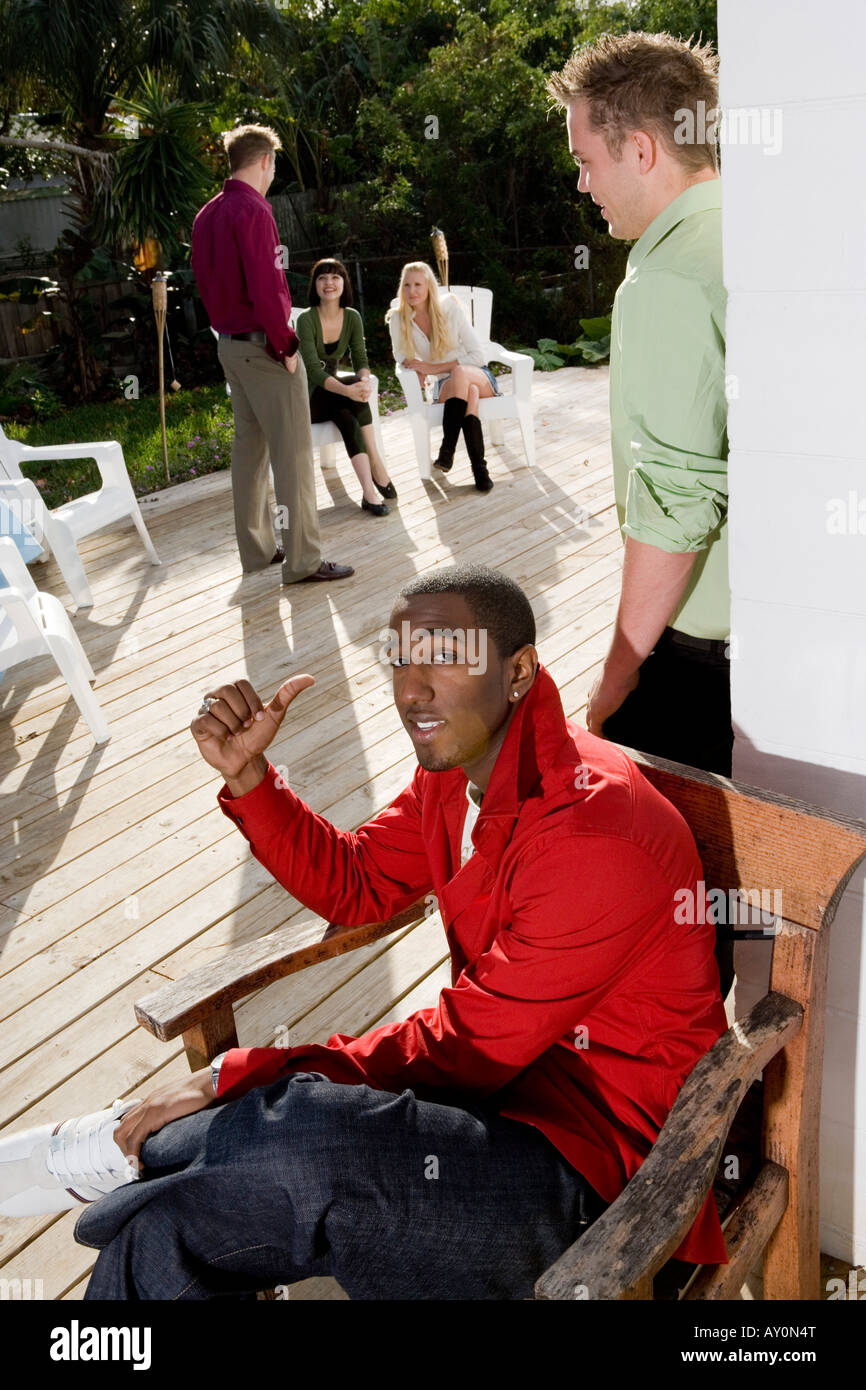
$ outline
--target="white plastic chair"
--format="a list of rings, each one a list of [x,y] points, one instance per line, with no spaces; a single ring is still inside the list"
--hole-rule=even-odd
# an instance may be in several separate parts
[[[93,606],[93,600],[86,574],[73,536],[67,524],[52,514],[45,505],[34,483],[28,479],[11,480],[0,478],[0,499],[6,503],[17,525],[43,548],[43,553],[33,558],[44,563],[48,558],[47,550],[53,552],[62,575],[78,608],[84,608]]]
[[[107,441],[38,446],[30,446],[9,438],[0,426],[0,477],[13,481],[26,481],[20,467],[21,462],[48,461],[91,458],[95,460],[103,484],[99,490],[65,503],[51,512],[52,518],[63,526],[76,544],[83,539],[118,521],[131,518],[152,563],[158,566],[161,562],[147,532],[127,470],[121,445],[116,441]],[[47,529],[42,543],[51,543],[51,537]]]
[[[97,744],[105,743],[111,736],[106,719],[90,685],[96,678],[67,614],[57,596],[38,591],[13,540],[7,536],[0,536],[0,571],[10,587],[0,587],[0,671],[5,671],[28,660],[48,654],[53,658],[69,687],[73,697]]]
[[[491,443],[498,446],[503,442],[502,420],[515,417],[518,421],[528,465],[534,466],[536,459],[531,391],[534,363],[527,354],[512,352],[490,338],[493,294],[489,288],[475,286],[451,286],[449,290],[440,286],[440,297],[450,292],[459,300],[483,346],[486,362],[498,362],[511,368],[511,392],[505,391],[500,397],[484,398],[479,403],[479,417],[482,422],[489,421]],[[409,422],[412,428],[419,471],[422,480],[432,477],[431,456],[431,429],[442,422],[444,404],[426,404],[416,372],[404,370],[398,363],[396,373],[407,401]],[[505,381],[500,377],[498,383],[501,391]],[[390,306],[396,309],[398,302],[395,298]]]
[[[342,444],[342,437],[333,421],[311,424],[312,441],[314,449],[318,449],[321,466],[333,466],[335,462],[335,445]],[[378,406],[378,377],[370,373],[371,394],[368,400],[372,415],[375,436],[380,456],[384,463],[385,457]],[[303,307],[293,307],[290,314],[290,326],[295,329],[298,316],[304,311]],[[230,385],[226,381],[226,395],[231,395]],[[212,326],[211,331],[218,341],[219,334]]]

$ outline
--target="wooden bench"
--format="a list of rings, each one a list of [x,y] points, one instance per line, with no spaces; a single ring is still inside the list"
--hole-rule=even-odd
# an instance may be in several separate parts
[[[645,775],[679,810],[691,828],[701,856],[707,889],[781,892],[782,920],[766,949],[773,952],[770,991],[747,1016],[736,1021],[696,1066],[681,1091],[649,1156],[614,1203],[536,1282],[538,1299],[733,1299],[762,1256],[765,1299],[819,1299],[818,1134],[822,1072],[829,929],[843,891],[866,851],[866,822],[831,815],[788,798],[628,750]],[[204,1067],[220,1052],[237,1044],[233,1003],[277,979],[373,941],[426,917],[421,901],[388,922],[346,928],[312,917],[231,951],[219,960],[139,1000],[134,1007],[139,1023],[166,1042],[181,1033],[191,1069]],[[671,1259],[713,1186],[720,1206],[730,1264],[696,1270]],[[734,1149],[743,1170],[739,1185],[726,1180],[719,1161]],[[751,1165],[731,1127],[736,1120],[754,1150]]]

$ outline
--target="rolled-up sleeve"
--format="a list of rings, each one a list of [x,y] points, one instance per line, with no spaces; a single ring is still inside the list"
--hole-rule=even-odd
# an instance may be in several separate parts
[[[621,326],[622,342],[629,358],[623,357],[623,405],[626,413],[630,462],[623,534],[671,553],[704,550],[726,517],[728,497],[727,466],[727,413],[723,311],[700,280],[666,269],[643,272],[641,294],[625,299]]]

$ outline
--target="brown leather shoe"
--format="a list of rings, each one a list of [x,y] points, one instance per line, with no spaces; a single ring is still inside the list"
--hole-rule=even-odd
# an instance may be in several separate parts
[[[318,570],[299,581],[293,582],[319,582],[342,579],[351,576],[354,572],[353,567],[323,560]]]

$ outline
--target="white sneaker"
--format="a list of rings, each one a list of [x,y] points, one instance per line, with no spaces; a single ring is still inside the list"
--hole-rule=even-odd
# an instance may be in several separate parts
[[[117,1100],[110,1109],[56,1124],[48,1124],[0,1138],[0,1216],[26,1217],[61,1212],[92,1201],[140,1176],[135,1160],[126,1157],[114,1141],[114,1133],[123,1115],[139,1103],[138,1098],[124,1101]]]

